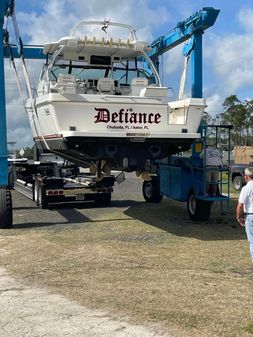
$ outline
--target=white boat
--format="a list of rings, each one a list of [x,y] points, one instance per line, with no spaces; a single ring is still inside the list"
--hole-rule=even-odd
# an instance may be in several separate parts
[[[43,51],[47,56],[47,61],[42,70],[36,96],[29,98],[26,105],[35,141],[39,150],[54,152],[71,161],[81,166],[87,166],[87,163],[107,163],[110,168],[131,171],[143,169],[146,161],[165,157],[190,148],[192,141],[200,136],[198,130],[205,106],[205,100],[200,98],[189,98],[171,102],[168,97],[168,88],[161,85],[160,79],[155,67],[147,54],[149,50],[148,44],[137,40],[135,32],[131,26],[107,21],[82,21],[75,26],[70,36],[61,38],[58,42],[45,43]],[[90,27],[94,25],[99,26],[99,36],[80,35],[83,27]],[[115,27],[120,30],[126,30],[128,34],[127,38],[109,36],[109,30]]]

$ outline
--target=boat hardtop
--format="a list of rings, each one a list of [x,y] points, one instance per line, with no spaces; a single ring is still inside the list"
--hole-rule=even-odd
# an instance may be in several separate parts
[[[150,49],[147,42],[137,40],[136,33],[132,26],[108,21],[82,21],[73,28],[71,36],[64,37],[55,42],[45,43],[43,50],[44,55],[53,54],[60,48],[62,48],[64,59],[64,52],[69,58],[73,57],[73,61],[81,58],[84,61],[83,57],[94,54],[111,56],[127,58],[131,58],[138,57],[143,51],[148,52]],[[75,35],[78,29],[83,26],[94,25],[102,26],[100,27],[105,36],[95,35],[87,35],[81,36]],[[121,37],[115,38],[109,35],[107,31],[109,27],[118,27],[123,28],[129,32],[129,36],[123,40]]]

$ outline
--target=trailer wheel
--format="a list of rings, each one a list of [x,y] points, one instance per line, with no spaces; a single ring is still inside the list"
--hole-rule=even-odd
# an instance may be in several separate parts
[[[105,193],[101,194],[100,196],[100,194],[96,196],[95,203],[99,206],[109,206],[109,205],[111,201],[111,193]]]
[[[14,178],[12,168],[8,173],[8,187],[9,189],[13,189],[14,185]]]
[[[158,203],[162,200],[163,196],[160,192],[160,178],[157,176],[154,177],[153,176],[151,181],[144,181],[143,184],[142,188],[143,196],[146,202],[151,203]]]
[[[243,185],[243,177],[241,176],[235,176],[233,179],[233,186],[236,191],[240,191],[242,189]]]
[[[0,187],[0,229],[4,229],[11,228],[13,224],[12,207],[12,201],[11,194],[10,190],[7,189],[2,187],[1,189]]]
[[[211,208],[212,204],[211,201],[199,200],[201,199],[196,198],[196,197],[193,191],[191,190],[188,195],[187,203],[188,213],[191,220],[200,221],[206,221],[209,219],[210,215]]]
[[[41,209],[47,209],[48,207],[48,203],[47,196],[45,194],[45,190],[44,186],[40,185],[38,187],[38,207],[39,205]]]

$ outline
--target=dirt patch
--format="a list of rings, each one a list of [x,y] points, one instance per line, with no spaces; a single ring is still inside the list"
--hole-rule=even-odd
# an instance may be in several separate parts
[[[158,324],[164,332],[177,331],[177,336],[216,337],[244,337],[252,335],[253,313],[252,289],[253,285],[253,270],[249,256],[249,250],[244,231],[237,224],[234,219],[235,200],[232,204],[231,212],[225,215],[220,213],[218,204],[214,207],[211,219],[205,223],[195,223],[189,220],[185,204],[165,199],[158,205],[143,203],[140,182],[131,176],[120,189],[115,191],[111,207],[94,209],[92,205],[81,208],[65,208],[44,211],[34,208],[32,203],[14,193],[14,206],[15,224],[14,229],[0,232],[1,248],[0,265],[15,275],[23,278],[28,285],[44,285],[53,291],[92,309],[108,310],[116,317],[130,317],[131,323]]]

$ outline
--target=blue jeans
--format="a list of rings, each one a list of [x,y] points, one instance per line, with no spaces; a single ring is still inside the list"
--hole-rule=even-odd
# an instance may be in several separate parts
[[[245,231],[246,229],[247,238],[250,244],[250,252],[252,260],[253,262],[253,215],[246,215],[245,224]]]

